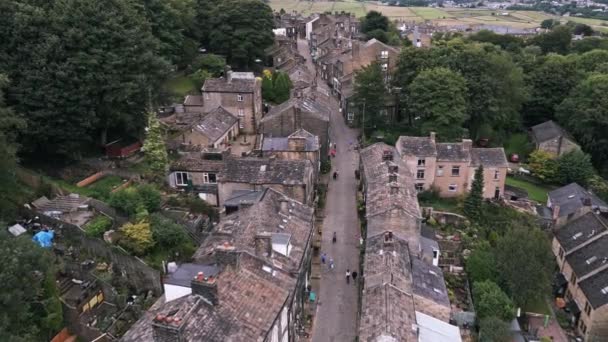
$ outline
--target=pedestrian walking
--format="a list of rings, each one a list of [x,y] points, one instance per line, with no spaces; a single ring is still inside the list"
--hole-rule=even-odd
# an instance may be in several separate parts
[[[337,143],[334,143],[334,149],[337,150]]]
[[[357,276],[357,272],[355,271],[353,271],[351,275],[353,279],[353,281],[356,281]]]
[[[336,232],[333,232],[332,243],[333,243],[335,244],[337,240],[337,237]]]
[[[321,260],[322,264],[325,264],[326,259],[326,255],[324,252],[321,256]]]
[[[350,281],[350,278],[351,274],[349,269],[347,269],[346,274],[346,281],[348,285]]]
[[[334,267],[335,267],[333,258],[330,258],[329,261],[329,266],[330,270],[334,269]]]

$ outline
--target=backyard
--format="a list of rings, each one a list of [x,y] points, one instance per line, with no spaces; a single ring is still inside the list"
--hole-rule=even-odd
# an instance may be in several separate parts
[[[181,101],[185,95],[192,94],[196,92],[196,84],[192,79],[187,76],[181,74],[177,74],[170,78],[165,82],[165,88],[172,96],[176,96]]]
[[[542,204],[546,203],[547,199],[547,193],[553,189],[553,187],[547,185],[543,185],[538,183],[534,183],[520,178],[516,178],[512,176],[508,176],[506,179],[506,184],[515,187],[523,189],[527,191],[529,199],[533,200]]]

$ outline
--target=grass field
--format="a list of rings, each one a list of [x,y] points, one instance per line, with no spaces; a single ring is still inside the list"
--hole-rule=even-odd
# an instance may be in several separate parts
[[[505,183],[508,185],[526,190],[528,194],[529,199],[533,200],[542,204],[546,203],[547,199],[547,193],[553,189],[540,185],[535,184],[521,179],[517,179],[512,177],[507,177]]]
[[[608,32],[608,21],[576,17],[560,18],[543,12],[525,11],[508,11],[508,15],[491,15],[506,11],[502,10],[478,9],[446,8],[414,7],[399,7],[382,5],[378,2],[364,2],[353,0],[331,1],[278,0],[269,0],[270,6],[275,10],[283,9],[288,12],[295,11],[307,15],[314,13],[333,12],[349,12],[354,14],[358,17],[362,17],[369,11],[377,11],[392,19],[398,19],[418,22],[431,21],[439,25],[452,25],[485,24],[511,27],[520,29],[538,27],[541,21],[551,18],[556,18],[564,21],[569,20],[590,25],[593,29],[604,32]]]

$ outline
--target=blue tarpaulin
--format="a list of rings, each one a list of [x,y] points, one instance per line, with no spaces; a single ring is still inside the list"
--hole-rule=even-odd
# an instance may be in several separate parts
[[[32,240],[37,243],[42,247],[44,248],[48,248],[52,247],[53,240],[54,236],[54,232],[52,231],[41,231],[39,232],[33,236]]]

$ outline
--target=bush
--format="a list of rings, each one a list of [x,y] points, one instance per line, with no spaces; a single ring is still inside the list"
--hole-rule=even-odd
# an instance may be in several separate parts
[[[546,182],[551,182],[555,181],[557,173],[557,163],[555,159],[555,155],[541,150],[538,150],[531,153],[528,160],[528,163],[530,170],[534,176]]]
[[[512,338],[509,323],[503,321],[496,317],[488,317],[480,321],[480,335],[479,342],[510,342]]]
[[[148,211],[149,212],[154,212],[160,210],[161,202],[161,195],[159,191],[153,185],[145,184],[137,186],[137,191],[140,197],[143,204]]]
[[[150,215],[150,222],[153,238],[157,247],[160,247],[164,249],[172,249],[185,243],[188,242],[188,237],[183,227],[177,224],[170,219],[158,213]]]
[[[112,227],[112,220],[105,216],[99,215],[85,225],[85,231],[87,235],[95,237],[102,237],[107,230]]]
[[[327,160],[321,161],[320,170],[320,171],[322,174],[326,174],[330,172],[331,170],[331,160],[328,158]]]
[[[111,194],[109,201],[109,204],[113,207],[121,211],[129,216],[138,216],[138,221],[146,217],[147,213],[151,213],[159,210],[161,205],[161,194],[153,185],[143,184],[138,186],[126,188]]]
[[[119,229],[123,235],[120,240],[120,244],[137,255],[142,255],[154,246],[154,242],[152,233],[149,222],[140,222],[135,224],[128,222]]]
[[[433,188],[418,193],[418,200],[421,202],[432,202],[437,200],[440,199],[439,193],[439,189],[432,187]]]
[[[213,221],[217,221],[219,214],[217,210],[206,202],[200,199],[195,197],[196,198],[190,198],[187,200],[187,204],[191,213],[202,214],[206,215]]]
[[[509,321],[515,317],[514,305],[510,298],[506,295],[496,283],[489,281],[477,282],[473,283],[473,294],[475,310],[478,318],[481,319],[492,317],[496,317],[504,321]]]
[[[141,199],[135,187],[129,187],[112,193],[109,200],[109,204],[113,207],[117,209],[130,216],[136,214],[138,206],[141,202]]]
[[[579,185],[586,186],[590,178],[593,177],[595,171],[591,162],[591,157],[580,150],[576,150],[565,154],[559,158],[557,165],[557,179],[562,184],[568,184],[574,182],[578,183]]]
[[[207,72],[210,76],[215,77],[219,77],[224,70],[226,64],[225,60],[221,57],[213,54],[205,54],[198,57],[193,61],[192,66],[192,70],[203,70]]]

